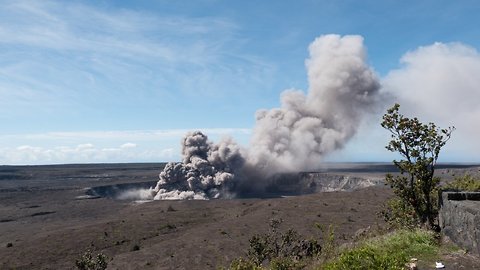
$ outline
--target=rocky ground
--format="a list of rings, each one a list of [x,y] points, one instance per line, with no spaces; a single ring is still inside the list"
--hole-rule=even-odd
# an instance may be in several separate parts
[[[380,222],[376,214],[384,201],[392,195],[391,190],[383,185],[351,191],[319,193],[264,199],[257,198],[226,200],[196,201],[156,201],[145,203],[115,200],[108,198],[82,199],[88,187],[125,183],[155,181],[163,164],[116,164],[112,165],[77,165],[12,167],[8,166],[0,167],[0,269],[73,269],[76,258],[87,249],[105,253],[109,258],[109,269],[216,269],[220,266],[226,266],[233,258],[244,255],[249,239],[253,234],[267,232],[271,218],[284,220],[280,228],[293,228],[305,236],[321,237],[321,233],[315,224],[334,225],[336,229],[335,233],[339,243],[351,241],[358,231],[369,226],[373,229]],[[324,169],[330,173],[352,175],[360,177],[381,178],[391,167],[380,164],[351,164]],[[454,265],[456,269],[470,269],[479,259],[463,253],[453,253],[443,256],[446,265]],[[438,171],[445,176],[478,170],[478,167],[467,166],[461,167],[451,166]]]

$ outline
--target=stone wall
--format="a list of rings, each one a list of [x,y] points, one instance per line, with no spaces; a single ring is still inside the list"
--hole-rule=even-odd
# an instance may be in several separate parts
[[[439,215],[439,221],[442,233],[450,238],[455,243],[468,251],[476,254],[480,256],[480,192],[442,192],[439,197],[440,208]]]

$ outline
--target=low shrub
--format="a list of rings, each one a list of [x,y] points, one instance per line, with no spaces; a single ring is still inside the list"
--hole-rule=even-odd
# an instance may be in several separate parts
[[[465,176],[459,176],[455,177],[453,181],[445,185],[442,189],[445,190],[468,191],[480,191],[480,179],[477,175],[477,177],[467,174],[463,175]]]
[[[390,229],[412,229],[420,225],[414,209],[411,205],[407,203],[399,197],[395,197],[386,201],[378,215],[381,218],[385,221]]]
[[[405,264],[413,257],[431,257],[438,253],[439,247],[435,235],[432,231],[418,229],[414,230],[399,230],[381,237],[374,238],[366,241],[353,248],[340,253],[337,258],[325,264],[321,269],[327,270],[354,269],[405,269]]]
[[[262,270],[262,267],[258,266],[253,262],[250,260],[245,259],[241,258],[237,258],[232,261],[229,268],[231,270]]]
[[[107,268],[108,262],[107,263],[108,257],[102,253],[100,253],[95,256],[93,255],[91,250],[86,250],[84,254],[82,255],[76,260],[75,265],[79,270],[103,270]]]
[[[268,265],[270,269],[274,270],[293,269],[301,269],[306,265],[305,260],[311,259],[317,257],[321,251],[321,247],[317,240],[313,239],[306,239],[299,234],[294,229],[289,229],[285,231],[279,231],[278,228],[282,220],[273,219],[270,223],[271,231],[265,234],[257,234],[252,236],[249,241],[249,247],[247,251],[247,259],[239,258],[234,260],[230,265],[229,269],[236,270],[250,269],[254,270],[259,269],[263,269],[261,265]]]
[[[137,244],[136,244],[132,246],[131,251],[136,251],[140,250],[140,246]]]

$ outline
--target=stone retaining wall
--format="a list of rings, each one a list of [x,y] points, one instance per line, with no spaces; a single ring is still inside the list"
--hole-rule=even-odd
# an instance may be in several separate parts
[[[480,192],[442,192],[439,197],[440,210],[439,211],[439,223],[443,234],[447,236],[455,243],[468,251],[476,254],[480,256]]]

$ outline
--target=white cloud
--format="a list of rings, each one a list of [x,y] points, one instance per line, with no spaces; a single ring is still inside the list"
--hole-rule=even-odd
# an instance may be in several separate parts
[[[69,163],[92,163],[115,162],[153,162],[176,161],[180,160],[180,140],[188,130],[153,130],[119,131],[71,132],[60,132],[48,133],[0,135],[0,164],[46,164]],[[201,129],[209,135],[210,140],[216,140],[223,136],[232,136],[241,140],[247,138],[250,133],[250,129],[220,128],[218,129]],[[27,145],[21,143],[26,141],[33,142]],[[13,148],[12,145],[20,145]]]
[[[40,149],[38,148],[27,145],[23,145],[16,148],[19,151],[32,151],[32,150],[34,151],[36,149]]]
[[[454,126],[458,129],[453,133],[451,141],[447,145],[443,154],[448,155],[454,160],[465,161],[477,161],[480,157],[480,142],[478,138],[480,134],[480,78],[480,54],[476,49],[460,43],[436,43],[429,46],[421,47],[404,55],[401,60],[403,66],[390,72],[383,81],[384,88],[396,97],[396,102],[401,103],[401,112],[411,117],[415,116],[424,122],[433,122],[442,127]]]
[[[122,149],[135,148],[137,145],[134,143],[126,143],[124,144],[123,144],[119,147]]]
[[[167,148],[162,150],[160,155],[166,157],[172,158],[176,156],[177,155],[179,154],[174,151],[177,149],[171,148]]]
[[[144,150],[136,150],[131,147],[105,148],[86,147],[82,145],[71,147],[66,146],[49,148],[29,146],[26,145],[14,148],[0,148],[0,164],[52,164],[75,163],[92,163],[115,162],[159,162],[172,160],[174,157],[172,149]]]
[[[94,147],[94,145],[90,143],[86,143],[84,144],[80,144],[75,148],[81,151],[86,151],[90,149],[93,149]]]

